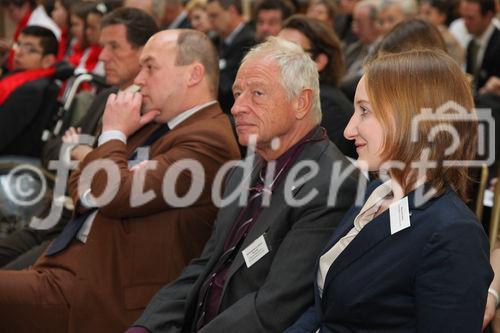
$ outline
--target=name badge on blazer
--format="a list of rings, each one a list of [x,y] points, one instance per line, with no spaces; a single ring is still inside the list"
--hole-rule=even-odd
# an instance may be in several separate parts
[[[406,228],[410,227],[410,214],[409,210],[408,197],[406,196],[398,201],[390,205],[389,209],[390,217],[390,221],[391,235],[392,235]]]
[[[259,237],[243,250],[242,252],[247,268],[249,268],[267,254],[269,250],[265,240],[264,235],[262,235]]]
[[[219,62],[219,69],[222,70],[226,68],[227,62],[226,64],[226,59],[220,59]]]

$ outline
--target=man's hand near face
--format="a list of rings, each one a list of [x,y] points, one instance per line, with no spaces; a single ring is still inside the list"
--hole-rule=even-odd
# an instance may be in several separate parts
[[[108,99],[103,117],[103,132],[112,130],[122,132],[127,138],[145,125],[149,123],[161,113],[155,110],[149,111],[141,115],[142,97],[141,93],[121,92],[117,94],[111,94]]]

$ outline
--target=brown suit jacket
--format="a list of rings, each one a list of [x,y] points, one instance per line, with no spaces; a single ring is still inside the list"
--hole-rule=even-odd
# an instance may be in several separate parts
[[[199,111],[159,139],[150,148],[150,159],[158,161],[157,169],[147,172],[142,193],[153,190],[157,198],[139,207],[131,207],[130,198],[133,172],[128,169],[128,158],[149,136],[160,125],[156,124],[148,125],[129,138],[127,146],[118,140],[110,141],[92,151],[81,163],[78,170],[74,171],[70,177],[69,186],[77,210],[83,210],[76,192],[81,171],[90,163],[99,159],[110,159],[119,166],[120,180],[117,193],[113,200],[99,209],[86,243],[75,241],[63,252],[53,257],[43,256],[34,266],[35,270],[54,269],[58,271],[63,270],[65,278],[56,278],[58,287],[70,304],[70,314],[68,332],[122,332],[136,320],[151,298],[160,287],[175,279],[192,258],[198,256],[210,235],[217,208],[211,202],[211,185],[216,173],[221,165],[230,159],[239,159],[239,151],[227,116],[222,113],[219,106],[215,105]],[[182,172],[175,183],[178,196],[183,196],[193,182],[205,181],[205,186],[199,199],[189,208],[177,208],[168,206],[162,196],[162,182],[167,169],[176,161],[189,158],[196,160],[204,167],[205,175],[192,175],[188,172]],[[92,193],[98,197],[103,190],[107,180],[104,172],[98,172],[91,183]]]

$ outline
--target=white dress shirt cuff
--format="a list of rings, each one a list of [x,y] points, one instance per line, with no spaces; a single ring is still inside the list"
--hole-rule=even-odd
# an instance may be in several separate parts
[[[108,131],[101,132],[103,133],[99,136],[98,142],[98,146],[100,146],[112,140],[119,140],[123,142],[125,144],[127,144],[127,139],[124,133],[118,130],[108,130]]]

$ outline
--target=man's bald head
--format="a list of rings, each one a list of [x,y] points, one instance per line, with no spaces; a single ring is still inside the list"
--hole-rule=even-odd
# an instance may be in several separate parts
[[[150,38],[147,44],[152,43],[155,47],[170,48],[177,47],[176,65],[188,65],[197,62],[203,65],[207,78],[210,91],[214,98],[217,96],[219,78],[218,57],[217,51],[208,37],[204,34],[195,30],[179,29],[170,29],[159,32]]]

